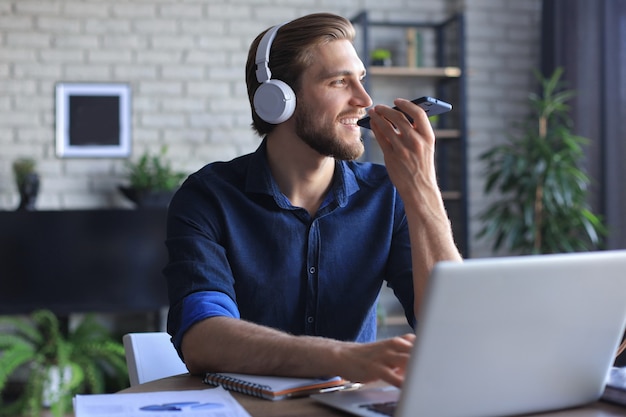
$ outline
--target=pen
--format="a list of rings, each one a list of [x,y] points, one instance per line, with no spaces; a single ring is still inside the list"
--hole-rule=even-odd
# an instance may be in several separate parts
[[[316,394],[327,393],[351,389],[357,389],[364,384],[358,383],[353,383],[349,382],[342,385],[330,387],[309,390],[291,393],[286,395],[287,398],[294,398],[307,396],[312,394]]]
[[[334,387],[324,388],[319,390],[320,393],[325,393],[337,391],[350,390],[354,390],[359,388],[364,384],[360,383],[354,383],[350,382],[343,385],[338,386]]]

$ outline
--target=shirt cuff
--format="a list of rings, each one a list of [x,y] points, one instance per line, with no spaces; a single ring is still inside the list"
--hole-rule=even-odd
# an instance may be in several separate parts
[[[179,352],[181,347],[183,335],[191,326],[200,321],[212,317],[220,316],[240,319],[240,314],[235,303],[230,297],[223,293],[218,291],[202,291],[188,295],[183,301],[181,325],[173,340],[174,345]]]

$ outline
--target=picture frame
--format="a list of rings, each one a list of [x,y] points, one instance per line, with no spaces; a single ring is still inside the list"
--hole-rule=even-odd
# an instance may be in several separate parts
[[[131,150],[131,117],[130,106],[131,92],[129,84],[119,83],[64,83],[56,83],[55,93],[56,111],[56,155],[61,158],[76,157],[111,157],[126,158],[130,156]]]

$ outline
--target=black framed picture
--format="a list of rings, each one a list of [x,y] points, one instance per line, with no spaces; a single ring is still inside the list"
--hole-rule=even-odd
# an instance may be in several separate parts
[[[130,157],[130,124],[131,120],[130,109],[130,88],[129,84],[107,83],[57,83],[56,88],[56,153],[58,157]]]

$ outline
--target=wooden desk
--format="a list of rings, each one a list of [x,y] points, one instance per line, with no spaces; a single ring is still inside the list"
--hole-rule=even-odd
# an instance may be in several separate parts
[[[345,413],[331,409],[308,398],[300,398],[274,402],[236,393],[232,394],[253,417],[334,417],[347,417]],[[146,383],[120,391],[124,393],[188,390],[207,389],[207,385],[203,384],[200,377],[183,374]],[[582,408],[570,409],[557,412],[537,414],[536,416],[547,417],[611,417],[626,416],[626,408],[616,406],[601,401]]]

